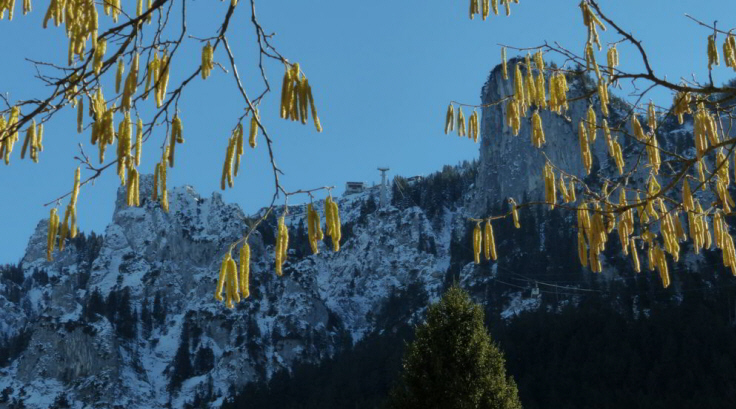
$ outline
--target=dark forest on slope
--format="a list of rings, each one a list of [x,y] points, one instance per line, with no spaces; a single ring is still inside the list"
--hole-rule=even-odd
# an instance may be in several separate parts
[[[695,262],[697,268],[688,268],[684,260],[671,266],[676,289],[663,289],[658,275],[645,269],[637,275],[619,254],[620,245],[613,234],[605,254],[618,271],[612,280],[593,274],[579,266],[568,214],[537,209],[522,212],[522,229],[514,229],[509,222],[495,226],[500,256],[498,263],[476,266],[497,279],[468,288],[476,301],[484,304],[491,335],[506,355],[508,372],[515,377],[524,408],[568,408],[717,408],[730,407],[736,397],[736,365],[736,281],[722,266],[717,251],[708,251]],[[302,365],[276,374],[271,381],[249,385],[224,404],[222,408],[381,408],[399,373],[404,344],[413,338],[413,325],[407,324],[430,301],[420,287],[395,292],[379,316],[380,330],[321,364]],[[417,205],[433,213],[431,195],[452,195],[464,179],[459,174],[455,180],[447,175],[410,186],[400,179],[395,180],[394,197],[398,204]],[[540,285],[540,307],[505,320],[499,316],[511,292],[521,291],[529,299],[534,281],[552,285]],[[447,272],[445,286],[462,280],[462,269],[472,257],[469,228],[452,241],[452,263]]]

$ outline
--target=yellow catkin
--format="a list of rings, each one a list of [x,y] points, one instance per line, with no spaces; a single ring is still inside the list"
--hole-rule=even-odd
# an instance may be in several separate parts
[[[599,66],[596,60],[593,48],[590,42],[586,44],[585,53],[586,67],[589,72],[592,68],[596,75],[596,78],[600,80],[602,78]]]
[[[215,293],[215,299],[218,301],[223,301],[222,294],[227,274],[227,270],[228,262],[231,257],[230,252],[223,258],[220,269],[217,285]]]
[[[708,53],[708,69],[711,70],[713,65],[720,65],[719,55],[718,53],[718,49],[715,42],[715,35],[708,35],[707,55]]]
[[[507,62],[506,47],[502,47],[501,49],[502,65],[502,73],[504,81],[509,79],[508,73]]]
[[[469,16],[471,20],[474,19],[474,15],[476,14],[480,14],[481,13],[479,0],[470,0],[470,3]]]
[[[609,105],[608,83],[601,77],[598,84],[598,93],[601,106],[601,111],[604,117],[608,117],[609,113],[608,105]]]
[[[243,300],[244,299],[248,298],[250,294],[249,288],[250,266],[250,246],[246,241],[241,248],[239,255],[240,268],[239,275],[239,285]]]
[[[53,258],[52,255],[53,253],[59,220],[58,214],[56,208],[52,208],[50,212],[48,232],[47,235],[47,260],[52,262]]]
[[[556,202],[556,191],[555,176],[551,165],[548,161],[545,165],[544,170],[545,194],[545,201],[550,205],[550,209],[554,209]]]
[[[184,141],[182,136],[182,132],[183,128],[181,120],[179,116],[175,115],[172,121],[172,129],[169,144],[169,150],[168,163],[169,167],[174,167],[174,157],[175,147],[177,143],[183,143]]]
[[[578,230],[578,236],[577,234],[578,242],[578,255],[580,263],[583,267],[587,267],[588,263],[587,246],[584,233],[580,230]]]
[[[333,251],[337,252],[340,250],[341,230],[341,224],[338,205],[334,200],[331,200],[330,203],[332,210],[333,225],[332,234]]]
[[[724,60],[726,66],[731,68],[736,72],[736,38],[733,34],[729,34],[723,44]]]
[[[312,203],[309,203],[307,207],[307,218],[308,238],[313,255],[314,254],[319,254],[319,249],[318,245],[319,239],[318,228],[320,223],[318,215],[314,209]]]
[[[256,148],[257,144],[257,139],[259,127],[258,124],[258,112],[257,109],[251,118],[249,132],[249,144],[251,148]]]
[[[514,83],[514,90],[513,99],[517,104],[518,109],[519,107],[519,113],[520,115],[526,111],[528,104],[525,98],[524,83],[523,77],[521,71],[520,65],[518,62],[515,66]]]
[[[520,228],[519,217],[518,213],[517,204],[513,198],[509,198],[508,201],[511,208],[512,217],[514,226],[516,229]]]
[[[213,55],[213,47],[209,41],[205,45],[202,50],[201,63],[201,73],[202,79],[206,79],[214,68]]]
[[[67,206],[61,226],[59,233],[58,244],[59,251],[64,251],[65,242],[69,232],[69,221],[71,214],[71,209]]]
[[[473,244],[474,260],[476,264],[480,264],[480,257],[482,245],[482,235],[481,230],[480,223],[476,223],[476,225],[473,231]]]
[[[125,112],[123,121],[120,122],[118,132],[117,161],[117,173],[121,180],[121,184],[125,185],[125,171],[132,165],[131,154],[132,139],[131,138],[131,124],[129,112]]]
[[[139,54],[135,53],[130,67],[130,71],[125,81],[124,89],[122,98],[121,107],[124,111],[128,111],[131,109],[132,99],[133,95],[137,92],[137,88],[139,67]]]
[[[511,129],[514,136],[517,136],[520,130],[521,122],[519,111],[519,103],[512,99],[507,103],[506,112],[506,120],[507,124]]]
[[[158,199],[158,182],[160,171],[160,164],[158,163],[155,165],[153,179],[152,193],[151,200],[153,201],[157,201]]]
[[[225,190],[227,186],[233,187],[232,168],[233,158],[235,153],[236,143],[236,139],[231,136],[228,140],[228,145],[227,147],[225,159],[223,163],[223,168],[221,178],[221,189]]]
[[[591,144],[596,141],[597,135],[597,118],[594,110],[592,105],[588,108],[586,120],[587,124],[587,135]]]
[[[641,271],[640,263],[638,255],[638,251],[637,251],[634,238],[630,238],[630,249],[632,260],[633,267],[635,272],[640,273]]]
[[[566,203],[570,203],[570,196],[566,185],[565,182],[563,174],[561,172],[559,179],[559,185],[560,191],[563,197],[563,201]]]
[[[167,190],[167,164],[166,157],[165,155],[159,166],[159,180],[161,184],[161,205],[164,212],[168,213],[169,209],[168,195]]]
[[[82,134],[83,128],[84,123],[83,125],[84,107],[83,100],[84,99],[80,98],[77,104],[77,132]]]
[[[486,260],[490,260],[495,254],[495,244],[493,238],[493,233],[491,224],[490,220],[487,220],[485,225],[483,229],[483,250],[484,256]],[[495,260],[495,256],[493,259]]]
[[[36,138],[36,123],[34,118],[31,125],[27,128],[26,135],[21,151],[21,159],[24,159],[27,150],[30,145],[32,149],[33,142]]]
[[[590,174],[591,169],[592,165],[592,158],[585,124],[582,119],[579,123],[579,137],[581,157],[586,170],[586,174]]]
[[[466,136],[466,123],[464,114],[462,110],[462,107],[458,107],[457,124],[457,134],[461,137]]]
[[[454,108],[452,104],[449,104],[446,114],[445,129],[445,134],[448,134],[454,130],[454,124],[455,120],[454,115]]]
[[[282,243],[281,250],[282,254],[281,259],[282,263],[286,262],[288,255],[289,234],[288,229],[285,223],[284,216],[282,216],[282,223],[281,227],[284,232],[280,235],[280,239]]]
[[[158,71],[158,75],[155,82],[155,90],[156,104],[157,108],[162,108],[165,97],[168,84],[170,68],[170,57],[165,51],[157,65]]]
[[[607,61],[609,77],[609,82],[615,73],[615,69],[619,64],[619,58],[618,51],[615,44],[608,49],[607,54]]]
[[[243,128],[242,123],[238,123],[234,131],[234,135],[233,136],[236,140],[235,158],[234,169],[234,176],[238,175],[239,168],[240,166],[241,156],[244,152],[244,132]]]
[[[469,124],[469,128],[468,137],[477,143],[478,138],[479,134],[479,124],[478,113],[474,110],[470,117]]]
[[[236,262],[230,257],[227,264],[226,280],[228,299],[226,302],[226,306],[231,309],[234,308],[234,303],[240,303],[240,294],[237,273],[238,272]]]
[[[136,131],[135,154],[135,166],[140,166],[141,157],[142,153],[143,131],[143,124],[142,120],[138,117],[136,125]]]
[[[673,113],[678,117],[678,121],[681,126],[684,121],[684,114],[692,112],[690,107],[691,99],[691,94],[687,92],[678,92],[673,99]]]
[[[118,93],[120,92],[120,88],[122,83],[122,77],[124,73],[124,63],[122,57],[118,59],[117,64],[117,68],[115,80],[115,92]]]
[[[535,147],[540,148],[546,142],[541,118],[537,109],[534,113],[532,117],[532,143]]]
[[[651,131],[655,130],[657,128],[656,111],[655,107],[652,101],[650,100],[647,110],[647,124]]]
[[[525,63],[526,75],[524,81],[524,86],[525,100],[527,105],[530,106],[534,104],[537,94],[535,82],[533,76],[533,70],[531,64],[531,57],[528,52],[525,58]]]
[[[275,265],[275,272],[277,276],[282,276],[282,266],[283,268],[282,258],[283,254],[282,249],[283,242],[282,237],[283,231],[282,226],[284,222],[284,215],[278,221],[277,229],[277,233],[275,245],[274,249]]]

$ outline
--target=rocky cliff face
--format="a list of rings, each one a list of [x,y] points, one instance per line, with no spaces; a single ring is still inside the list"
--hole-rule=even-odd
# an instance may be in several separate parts
[[[522,125],[518,136],[514,136],[511,130],[506,124],[506,103],[503,99],[513,94],[513,68],[521,59],[513,59],[508,62],[510,80],[503,80],[501,65],[492,70],[481,92],[481,103],[487,106],[482,109],[480,164],[473,208],[480,213],[511,197],[520,203],[526,195],[529,200],[543,200],[544,191],[543,170],[547,157],[554,164],[572,175],[582,178],[586,176],[579,150],[578,123],[585,117],[589,106],[593,105],[598,115],[598,124],[604,119],[600,116],[600,104],[596,96],[587,97],[595,87],[589,78],[568,76],[568,91],[569,109],[560,115],[546,110],[539,110],[547,142],[540,149],[532,148],[531,117],[534,108],[530,108],[526,117],[522,117]],[[597,140],[591,147],[593,158],[593,174],[598,169],[615,168],[615,164],[608,159],[605,143],[599,130]],[[625,106],[615,96],[611,102],[609,123],[613,123],[626,116]],[[631,148],[626,137],[618,139],[624,149]]]

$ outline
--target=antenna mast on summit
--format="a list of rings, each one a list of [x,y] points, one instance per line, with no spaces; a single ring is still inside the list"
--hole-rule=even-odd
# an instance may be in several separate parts
[[[387,183],[386,172],[390,170],[388,167],[379,167],[378,170],[381,171],[381,180],[380,203],[380,208],[384,208],[386,204],[387,196]]]

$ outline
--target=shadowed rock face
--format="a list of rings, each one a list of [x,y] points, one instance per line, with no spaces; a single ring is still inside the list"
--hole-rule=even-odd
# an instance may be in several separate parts
[[[539,110],[547,143],[539,150],[532,145],[531,128],[531,117],[535,107],[528,110],[526,117],[522,117],[522,124],[518,136],[513,136],[511,129],[506,123],[506,101],[498,102],[513,94],[513,75],[515,63],[524,61],[519,59],[513,59],[508,62],[509,80],[504,80],[500,64],[493,69],[481,92],[482,105],[493,104],[482,109],[480,160],[480,166],[476,183],[477,188],[473,208],[481,213],[511,197],[519,204],[525,197],[530,201],[543,200],[544,194],[543,168],[546,160],[545,155],[558,167],[575,176],[585,177],[585,170],[580,155],[578,133],[578,122],[585,117],[590,104],[594,102],[596,111],[600,112],[597,97],[580,99],[569,103],[569,109],[561,115],[546,110]],[[593,172],[602,160],[607,162],[605,147],[601,131],[591,148],[594,157]],[[569,100],[586,94],[584,81],[568,78],[569,91],[568,96]],[[599,113],[598,123],[602,120]],[[549,78],[545,82],[549,87]]]

